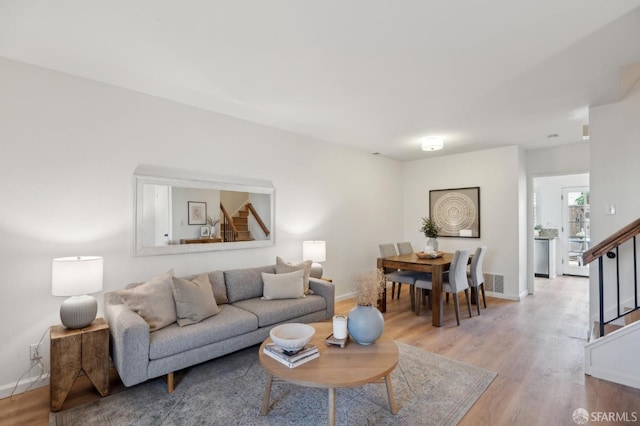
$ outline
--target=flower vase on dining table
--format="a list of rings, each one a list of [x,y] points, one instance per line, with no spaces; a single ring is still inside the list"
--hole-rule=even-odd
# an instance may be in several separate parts
[[[427,241],[427,246],[426,246],[424,251],[426,252],[427,251],[438,251],[438,240],[435,238],[428,238]]]

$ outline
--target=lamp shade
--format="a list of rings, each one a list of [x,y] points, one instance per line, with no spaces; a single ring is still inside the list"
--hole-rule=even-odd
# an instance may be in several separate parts
[[[52,259],[52,296],[73,296],[84,295],[101,291],[103,287],[103,258],[96,256],[78,256]]]
[[[324,262],[326,259],[326,241],[303,241],[303,260],[311,260],[314,262]]]

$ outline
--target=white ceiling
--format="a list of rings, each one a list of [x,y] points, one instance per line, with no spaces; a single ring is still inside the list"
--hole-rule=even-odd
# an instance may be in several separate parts
[[[0,0],[0,56],[165,98],[323,140],[405,160],[518,144],[530,149],[580,142],[583,124],[588,124],[588,107],[620,98],[621,66],[640,62],[640,0],[321,0],[227,0],[121,0],[99,1],[75,0]],[[429,153],[420,151],[420,139],[434,134],[445,137],[445,150]],[[626,80],[637,81],[640,66],[627,67]]]

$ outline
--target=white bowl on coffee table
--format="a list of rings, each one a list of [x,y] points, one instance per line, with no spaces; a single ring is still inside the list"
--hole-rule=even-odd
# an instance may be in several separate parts
[[[315,329],[309,325],[301,323],[287,323],[274,327],[270,332],[271,339],[276,345],[289,352],[295,352],[301,350],[311,339],[315,333]]]

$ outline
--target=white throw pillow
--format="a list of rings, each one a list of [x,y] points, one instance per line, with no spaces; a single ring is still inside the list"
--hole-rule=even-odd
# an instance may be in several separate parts
[[[276,259],[276,274],[281,274],[288,273],[299,270],[303,270],[304,272],[303,278],[304,292],[306,294],[312,294],[309,288],[309,278],[312,265],[312,261],[310,260],[304,261],[298,264],[294,264],[284,261],[281,257],[277,256]]]
[[[305,297],[303,281],[304,274],[303,270],[294,271],[294,272],[279,274],[262,273],[263,284],[263,299],[281,299],[300,298]]]

